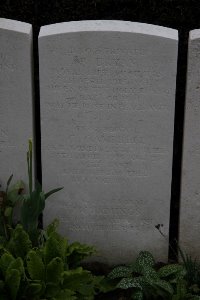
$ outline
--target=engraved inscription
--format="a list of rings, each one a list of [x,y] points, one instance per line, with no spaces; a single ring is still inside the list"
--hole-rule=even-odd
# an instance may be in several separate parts
[[[7,142],[8,136],[5,130],[4,129],[0,129],[0,144]]]
[[[156,248],[160,241],[160,234],[155,228],[155,224],[165,224],[166,236],[168,235],[170,196],[172,150],[173,146],[173,120],[176,73],[176,60],[177,42],[160,36],[121,31],[117,32],[101,31],[96,32],[91,27],[91,31],[70,33],[42,35],[40,42],[41,120],[43,177],[44,188],[50,189],[56,180],[57,186],[64,186],[64,190],[58,195],[57,202],[51,200],[47,203],[45,221],[47,225],[58,214],[61,221],[61,231],[71,239],[77,239],[97,246],[104,260],[108,257],[114,263],[130,260],[130,255],[123,253],[122,249],[130,249],[130,245],[135,248],[148,248],[153,242]],[[158,251],[165,260],[168,246],[163,243]],[[135,251],[132,247],[131,252],[133,256]]]

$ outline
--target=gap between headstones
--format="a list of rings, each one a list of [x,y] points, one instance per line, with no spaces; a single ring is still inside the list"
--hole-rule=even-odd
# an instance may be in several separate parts
[[[38,39],[40,28],[40,27],[38,23],[38,1],[34,2],[33,34],[33,85],[34,89],[33,94],[34,92],[33,99],[34,99],[33,106],[34,129],[35,151],[35,181],[36,183],[36,179],[41,185],[42,183],[42,173],[41,152],[41,135],[40,102],[40,96],[39,75],[39,60],[38,43]],[[39,227],[43,229],[43,218],[42,213],[39,218]]]
[[[177,68],[176,91],[175,108],[174,131],[173,156],[172,178],[171,193],[170,217],[169,236],[169,247],[168,258],[173,261],[177,261],[178,251],[179,229],[180,200],[181,179],[182,165],[183,141],[184,119],[185,104],[186,88],[187,66],[188,39],[188,31],[183,30],[179,30],[179,35],[178,58]]]

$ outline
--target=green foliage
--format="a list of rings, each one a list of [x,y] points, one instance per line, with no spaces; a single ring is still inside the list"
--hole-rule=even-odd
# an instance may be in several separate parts
[[[73,268],[79,266],[81,261],[86,258],[96,253],[96,252],[95,248],[85,244],[80,244],[79,242],[75,242],[70,245],[69,246],[67,250],[68,262],[69,266]]]
[[[75,293],[70,290],[64,289],[66,290],[62,290],[57,294],[56,299],[57,300],[67,300],[65,299],[70,300],[77,300],[77,296],[76,298]]]
[[[45,244],[44,249],[44,255],[45,263],[47,264],[55,257],[61,257],[65,265],[67,260],[66,253],[68,244],[66,239],[60,236],[58,233],[54,232],[48,237],[48,238]]]
[[[63,273],[64,271],[64,264],[63,260],[59,257],[54,257],[48,264],[46,270],[46,277],[47,281],[54,283],[52,284],[57,284],[59,283],[59,279]]]
[[[17,182],[16,184],[10,187],[13,176],[12,174],[8,180],[6,190],[5,192],[1,191],[0,194],[0,239],[2,243],[7,242],[10,238],[10,233],[12,228],[14,228],[13,215],[13,211],[15,206],[19,203],[21,207],[20,222],[25,230],[29,234],[31,241],[33,245],[37,245],[39,236],[38,225],[38,219],[40,215],[43,211],[45,207],[45,200],[54,193],[62,189],[60,188],[54,189],[46,193],[43,191],[41,186],[38,181],[36,183],[35,190],[33,190],[33,184],[32,157],[33,159],[32,150],[32,142],[33,141],[29,140],[29,148],[27,154],[28,177],[29,179],[29,194],[21,194],[24,189],[24,185],[22,181]]]
[[[158,270],[158,274],[160,278],[169,278],[173,279],[173,280],[182,278],[186,275],[186,271],[183,267],[182,265],[176,264],[169,264],[171,265],[166,265]]]
[[[49,196],[58,191],[62,189],[63,188],[59,188],[49,191],[48,193],[44,193],[41,186],[38,181],[36,184],[35,190],[33,190],[32,166],[32,142],[33,141],[29,140],[29,149],[27,153],[28,176],[29,180],[29,194],[23,196],[23,201],[21,209],[21,216],[20,220],[23,227],[29,234],[34,245],[36,245],[38,241],[38,219],[40,215],[43,211],[45,207],[45,201]]]
[[[81,261],[94,253],[95,248],[76,242],[72,244],[68,244],[67,240],[57,232],[58,223],[57,219],[44,230],[38,229],[38,218],[45,208],[45,200],[54,193],[60,190],[60,188],[52,190],[48,193],[44,193],[40,184],[36,182],[36,187],[33,191],[32,166],[32,142],[29,140],[29,149],[27,153],[28,174],[29,182],[29,193],[25,195],[21,194],[23,187],[23,183],[19,182],[11,188],[9,188],[12,179],[12,175],[7,182],[7,187],[5,192],[0,192],[0,294],[0,300],[19,300],[24,299],[37,300],[41,299],[56,300],[74,300],[78,299],[83,300],[90,300],[94,299],[94,295],[99,291],[105,292],[108,288],[105,282],[105,278],[101,276],[95,276],[89,271],[83,269],[80,265]],[[21,201],[21,211],[20,224],[14,225],[12,219],[13,210],[17,202]]]
[[[14,261],[14,257],[9,253],[5,253],[1,256],[0,261],[0,269],[3,275],[5,276],[6,274],[6,272],[10,264]]]
[[[106,286],[104,282],[104,277],[100,276],[95,276],[89,271],[85,270],[81,267],[73,268],[70,266],[80,264],[80,257],[86,257],[91,255],[93,248],[79,243],[68,244],[67,240],[56,231],[58,222],[56,221],[48,226],[47,230],[43,232],[45,239],[43,244],[33,248],[29,236],[20,224],[12,231],[10,239],[2,250],[0,258],[0,289],[1,293],[5,299],[9,300],[30,299],[34,300],[45,299],[57,300],[58,299],[69,299],[73,300],[77,299],[84,300],[94,299],[94,295],[99,291],[106,292]],[[76,264],[75,256],[78,260]]]
[[[9,290],[11,298],[13,299],[11,300],[15,300],[16,299],[20,284],[20,274],[18,270],[14,269],[10,269],[6,276],[5,281],[6,284]]]
[[[15,206],[21,201],[22,201],[22,192],[24,188],[24,185],[22,181],[19,181],[14,185],[10,187],[11,182],[13,177],[13,175],[11,175],[8,180],[7,182],[6,191],[0,191],[0,229],[1,241],[4,242],[10,238],[10,228],[14,227],[13,220],[13,211]]]
[[[15,229],[12,230],[10,239],[7,244],[6,247],[12,254],[13,256],[18,257],[24,258],[27,254],[30,249],[32,248],[32,244],[30,240],[29,236],[23,228],[22,225],[18,224]]]
[[[189,255],[184,253],[182,249],[178,246],[178,250],[184,266],[186,270],[186,276],[185,278],[189,285],[196,285],[194,284],[200,285],[200,264],[194,259]]]
[[[105,293],[116,288],[126,290],[131,289],[131,299],[136,300],[200,300],[200,264],[187,255],[179,248],[183,264],[170,264],[157,269],[155,265],[155,261],[151,253],[144,251],[140,252],[135,262],[127,266],[118,266],[111,271],[107,278],[103,276],[95,276],[89,271],[82,268],[81,261],[95,253],[94,247],[76,242],[69,244],[66,238],[62,237],[57,230],[59,222],[55,220],[44,230],[38,229],[38,218],[45,208],[45,200],[54,193],[60,190],[60,188],[44,193],[40,184],[36,182],[36,187],[33,191],[32,168],[32,142],[29,140],[29,149],[27,153],[28,174],[29,182],[29,193],[25,195],[22,194],[24,186],[21,181],[10,187],[13,175],[9,178],[5,192],[0,191],[0,300],[87,300],[93,300],[95,295],[100,292]],[[20,224],[15,225],[13,221],[13,212],[15,205],[20,202],[21,206],[21,211]]]
[[[152,254],[147,251],[141,251],[139,254],[138,258],[136,260],[135,265],[139,267],[141,267],[141,269],[145,270],[146,268],[150,268],[154,266],[155,265],[155,261],[152,255]]]
[[[25,276],[25,271],[23,261],[19,256],[18,258],[14,259],[9,265],[6,271],[8,273],[9,273],[11,269],[15,269],[19,271],[21,277],[24,278]]]
[[[184,264],[172,264],[166,265],[157,270],[156,270],[155,266],[155,262],[153,256],[148,252],[142,250],[134,263],[127,266],[119,266],[113,269],[108,276],[109,281],[116,281],[116,288],[125,289],[131,289],[132,293],[131,299],[138,300],[154,299],[175,300],[194,299],[198,300],[200,296],[199,289],[198,285],[189,286],[187,279],[187,271]]]
[[[22,181],[18,181],[17,183],[13,185],[9,188],[11,181],[13,177],[12,174],[7,183],[7,187],[6,191],[7,199],[8,204],[13,207],[19,202],[21,201],[23,196],[22,197],[22,192],[24,189],[24,183]]]
[[[43,262],[41,257],[40,256],[36,251],[32,250],[31,249],[27,255],[27,268],[29,275],[32,280],[41,280],[41,281],[45,280],[45,266]]]
[[[35,282],[33,281],[28,281],[30,282],[26,282],[26,285],[24,290],[23,297],[26,299],[39,299],[39,295],[42,294],[43,287],[41,283],[36,281]]]
[[[131,277],[132,273],[132,268],[129,266],[119,266],[115,268],[109,273],[109,278],[112,279],[121,278],[125,278],[123,277],[127,278]]]
[[[77,296],[86,297],[90,297],[96,293],[96,289],[98,289],[98,286],[103,278],[103,277],[98,278],[98,277],[92,275],[91,272],[85,270],[81,267],[78,268],[73,270],[70,270],[66,271],[62,274],[63,280],[62,286],[66,289],[68,289],[76,292]]]
[[[5,253],[1,256],[0,261],[0,279],[1,285],[0,283],[0,288],[2,295],[4,295],[9,299],[15,300],[16,299],[20,288],[20,284],[25,278],[25,271],[23,261],[21,258],[15,258],[9,253]]]

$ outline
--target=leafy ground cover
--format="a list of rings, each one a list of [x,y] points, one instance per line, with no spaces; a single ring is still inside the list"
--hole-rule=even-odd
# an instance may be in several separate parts
[[[119,300],[188,300],[200,300],[200,264],[187,255],[179,247],[179,253],[183,263],[166,264],[156,263],[151,253],[142,250],[135,261],[128,265],[117,266],[111,269],[106,266],[99,264],[91,265],[84,263],[84,259],[95,253],[94,247],[76,242],[71,244],[62,236],[58,232],[59,220],[54,220],[46,229],[40,229],[38,225],[39,215],[44,211],[46,199],[54,193],[59,192],[60,188],[55,189],[47,193],[43,191],[41,186],[38,182],[33,190],[32,177],[32,144],[30,140],[27,155],[29,190],[27,194],[23,193],[24,187],[22,181],[11,186],[12,176],[8,179],[6,190],[0,192],[0,300],[91,300],[95,299],[100,300],[112,299]],[[15,224],[13,214],[15,207],[19,202],[21,207],[19,222]]]

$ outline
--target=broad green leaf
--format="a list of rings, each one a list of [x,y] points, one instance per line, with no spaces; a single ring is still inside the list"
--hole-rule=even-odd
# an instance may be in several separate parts
[[[129,265],[130,270],[131,268],[132,273],[135,273],[142,274],[143,270],[143,266],[140,265],[135,262]]]
[[[19,271],[21,277],[24,278],[25,273],[23,261],[19,256],[18,258],[11,262],[8,267],[6,272],[6,276],[7,276],[9,272],[13,269],[15,269]]]
[[[18,257],[25,258],[26,255],[31,248],[32,246],[32,244],[30,240],[28,235],[21,225],[18,224],[14,230],[12,234],[11,238],[8,244],[8,248],[12,254],[16,257]]]
[[[56,257],[60,257],[59,244],[59,243],[55,237],[51,236],[50,237],[46,242],[44,249],[44,254],[45,264],[47,265],[52,259]]]
[[[43,211],[45,207],[45,196],[40,184],[37,181],[35,190],[30,193],[30,194],[23,197],[23,201],[21,209],[21,222],[23,226],[28,233],[32,232],[37,229],[38,223],[38,218],[39,216]]]
[[[14,261],[15,261],[14,257],[12,255],[8,253],[5,253],[1,256],[0,261],[0,268],[5,278],[6,274],[6,272],[10,264]]]
[[[64,270],[64,264],[61,258],[59,257],[55,257],[57,258],[53,258],[47,266],[46,275],[46,281],[49,282],[56,284],[58,284],[61,280],[61,275]]]
[[[154,269],[155,262],[153,257],[150,253],[146,251],[143,251],[139,253],[139,255],[134,263],[129,266],[132,272],[133,273],[137,273],[141,275],[143,275],[147,278],[150,278],[159,279],[159,277],[157,273]]]
[[[78,242],[75,242],[68,246],[66,254],[68,257],[68,263],[71,268],[74,268],[80,265],[80,262],[84,259],[91,256],[92,254],[96,253],[96,251],[95,247],[86,245],[87,244],[82,244]]]
[[[142,274],[146,279],[154,280],[158,280],[159,278],[158,274],[152,267],[146,266],[147,267],[143,267]]]
[[[53,222],[51,222],[48,226],[47,225],[46,232],[49,237],[52,233],[56,232],[59,226],[59,220],[58,219],[54,219]]]
[[[92,282],[93,281],[93,277],[91,273],[89,271],[83,270],[81,267],[74,270],[71,270],[63,272],[63,284],[62,284],[64,289],[68,289],[74,291],[78,291],[84,284],[87,285],[87,284]]]
[[[54,258],[59,257],[64,261],[65,261],[67,245],[67,240],[59,235],[59,234],[55,232],[53,233],[52,233],[48,240],[47,240],[45,245],[44,252],[45,263],[47,264]]]
[[[183,266],[179,264],[171,264],[164,266],[159,269],[158,271],[158,275],[162,278],[164,278],[175,274],[180,273],[185,270]]]
[[[40,192],[36,190],[37,191],[33,191],[30,197],[24,197],[24,200],[21,209],[21,222],[26,231],[29,232],[37,228],[39,214],[40,215],[44,209],[45,205],[43,201],[42,203],[40,196]]]
[[[82,282],[78,290],[78,293],[85,297],[83,298],[86,299],[94,299],[94,295],[98,292],[103,290],[103,288],[101,285],[104,277],[102,276],[94,276],[91,274],[89,279],[88,282]],[[105,289],[105,284],[104,287]],[[100,288],[102,287],[102,289]]]
[[[40,256],[34,251],[32,250],[28,252],[27,259],[27,267],[29,274],[31,278],[31,279],[35,280],[39,280],[44,281],[45,279],[45,267],[43,262]]]
[[[171,295],[173,295],[174,291],[172,285],[166,281],[162,280],[156,280],[156,281],[152,283],[155,285],[166,292]]]
[[[132,271],[130,267],[122,266],[120,266],[115,268],[108,274],[108,278],[113,279],[126,277],[130,277],[132,275]]]
[[[12,300],[14,300],[16,299],[20,284],[20,273],[19,271],[15,269],[11,269],[9,273],[6,275],[6,279],[5,282],[9,290],[11,297]]]
[[[11,186],[7,193],[7,198],[10,203],[12,203],[12,206],[16,204],[18,202],[23,200],[23,195],[21,195],[21,191],[24,190],[24,183],[22,181],[18,181],[15,185]]]
[[[136,264],[140,265],[140,266],[144,267],[148,266],[149,267],[153,267],[155,265],[155,261],[154,258],[150,252],[146,251],[141,251],[139,254],[138,258],[136,260]]]
[[[124,289],[135,288],[142,289],[141,285],[137,282],[135,282],[137,281],[133,279],[135,278],[123,278],[117,285],[116,287],[119,288]]]
[[[133,283],[136,287],[138,286],[137,290],[140,290],[144,292],[144,291],[148,291],[148,293],[149,295],[151,291],[154,286],[155,279],[153,278],[143,276],[140,276],[132,278]]]
[[[155,262],[153,257],[150,252],[145,251],[141,251],[135,262],[129,266],[131,270],[133,273],[137,273],[141,275],[143,275],[147,278],[149,278],[159,279],[159,277],[157,273],[154,269]]]
[[[101,276],[96,276],[96,278],[98,277],[98,279],[99,283],[95,283],[95,285],[96,285],[99,292],[106,293],[112,291],[116,289],[116,282],[117,281],[108,279],[108,277]]]
[[[145,276],[145,278],[156,279],[154,280],[159,279],[158,273],[153,269],[154,268],[148,265],[140,265],[136,263],[137,264],[134,264],[130,265],[130,270],[131,268],[132,273],[137,273],[141,275]]]

